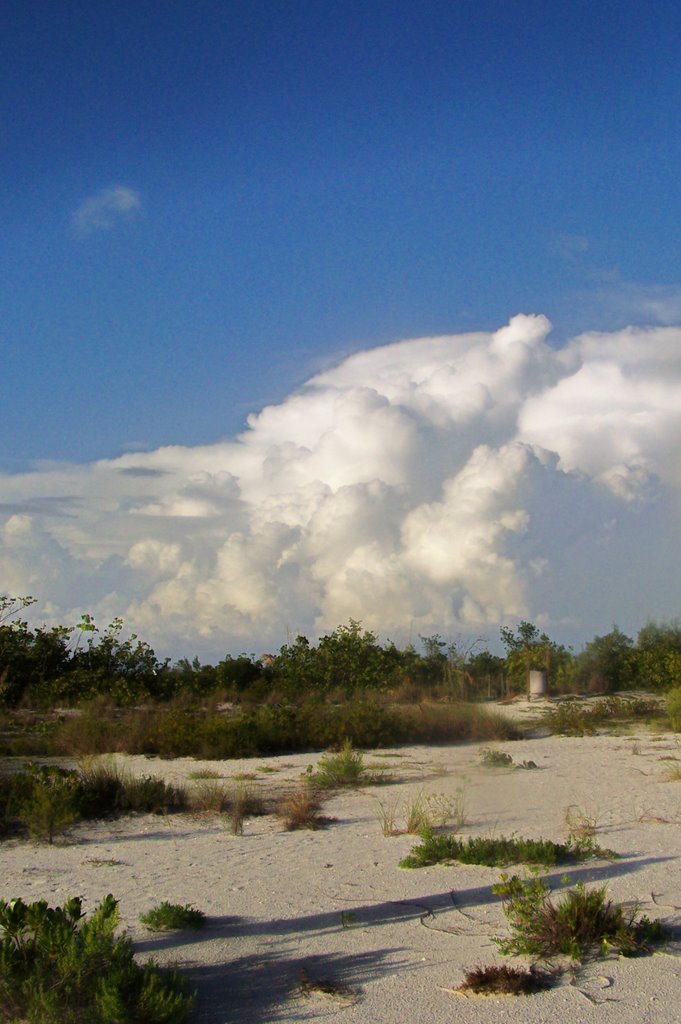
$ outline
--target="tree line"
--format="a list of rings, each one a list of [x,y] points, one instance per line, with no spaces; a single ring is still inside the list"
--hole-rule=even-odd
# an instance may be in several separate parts
[[[6,707],[78,704],[102,695],[125,707],[144,701],[165,701],[178,697],[196,699],[220,693],[239,701],[262,701],[273,695],[291,699],[395,692],[404,701],[430,695],[474,700],[524,691],[530,669],[544,669],[553,692],[605,692],[630,689],[662,691],[681,685],[681,624],[648,622],[633,640],[615,626],[607,635],[594,637],[577,655],[526,620],[500,630],[504,656],[493,654],[479,641],[466,648],[436,635],[420,638],[420,648],[379,642],[377,636],[353,619],[312,643],[304,635],[281,647],[277,654],[257,657],[253,654],[228,655],[216,664],[201,664],[198,659],[160,660],[150,645],[134,634],[126,637],[120,617],[101,630],[89,614],[73,626],[31,627],[22,614],[35,600],[30,597],[0,596],[0,704]]]

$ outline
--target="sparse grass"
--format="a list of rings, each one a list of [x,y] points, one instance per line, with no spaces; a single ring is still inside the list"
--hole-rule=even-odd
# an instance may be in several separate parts
[[[205,926],[205,914],[201,911],[188,904],[180,905],[165,901],[148,911],[139,915],[139,920],[144,926],[153,931],[166,931],[190,929],[197,930]]]
[[[303,785],[282,797],[277,806],[277,814],[287,831],[302,829],[316,830],[329,824],[330,819],[321,815],[321,804],[315,792],[308,786]]]
[[[581,884],[570,890],[557,902],[552,901],[548,885],[537,876],[524,880],[514,876],[502,876],[502,881],[493,887],[493,891],[501,897],[504,911],[511,927],[512,938],[494,940],[501,952],[507,955],[524,955],[544,960],[564,954],[578,960],[593,954],[605,955],[613,950],[627,957],[649,952],[652,946],[665,940],[667,933],[660,921],[638,916],[638,911],[606,900],[606,886],[588,890]]]
[[[513,758],[509,753],[499,750],[487,747],[482,747],[479,752],[482,764],[487,767],[500,768],[498,767],[507,768],[513,766]]]
[[[113,936],[118,920],[117,901],[109,894],[86,921],[80,898],[71,898],[61,907],[50,908],[44,900],[26,905],[21,899],[0,902],[0,1020],[11,1024],[22,1021],[38,1024],[107,1024],[138,1021],[148,1024],[183,1024],[194,1002],[184,979],[175,972],[160,971],[153,963],[138,964],[129,938]]]
[[[193,781],[210,780],[216,780],[224,777],[221,773],[211,769],[201,769],[199,770],[189,772],[187,778]]]
[[[235,774],[231,777],[236,781],[255,781],[257,778],[257,773],[251,772],[240,772]]]
[[[566,809],[564,818],[566,830],[566,842],[569,847],[581,849],[586,853],[595,851],[599,848],[595,845],[595,838],[598,828],[598,816],[596,812],[583,808],[576,804],[571,804]]]
[[[405,832],[412,834],[420,834],[424,829],[429,830],[439,827],[443,827],[453,822],[457,829],[463,827],[465,816],[463,789],[461,788],[453,797],[442,793],[433,793],[429,794],[420,790],[405,802]]]
[[[201,780],[187,792],[187,808],[191,813],[199,815],[220,813],[225,810],[228,803],[227,788],[225,783],[218,778],[206,778]]]
[[[471,993],[478,995],[497,995],[501,994],[516,995],[530,995],[548,988],[548,979],[531,968],[525,969],[493,964],[493,965],[478,966],[466,972],[464,977],[464,981],[456,991],[466,994]]]
[[[383,835],[387,837],[398,835],[401,832],[397,825],[397,814],[398,802],[396,798],[388,801],[377,801],[377,808],[376,815]]]
[[[123,861],[113,858],[86,858],[84,863],[94,867],[104,867],[119,866],[123,864]]]
[[[427,829],[422,832],[420,845],[415,847],[399,864],[404,868],[417,868],[456,861],[461,863],[500,867],[516,864],[534,864],[546,866],[583,860],[594,856],[615,857],[614,853],[594,846],[586,851],[581,845],[556,843],[551,840],[497,837],[470,837],[464,841],[452,834],[436,835]]]
[[[265,813],[264,801],[257,789],[246,782],[241,781],[235,783],[227,797],[227,805],[226,814],[230,824],[230,830],[234,836],[243,834],[244,823],[247,817]]]
[[[664,773],[664,780],[670,782],[681,781],[681,764],[676,764],[668,766]]]
[[[432,828],[432,824],[428,799],[422,789],[406,800],[405,807],[405,829],[408,834],[418,834],[427,828]]]

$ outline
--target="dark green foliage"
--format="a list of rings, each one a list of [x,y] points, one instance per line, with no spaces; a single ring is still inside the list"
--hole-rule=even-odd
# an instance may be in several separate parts
[[[661,922],[638,916],[636,909],[629,909],[606,900],[606,886],[588,890],[582,884],[570,889],[558,903],[551,900],[549,887],[537,876],[524,880],[513,874],[492,888],[500,896],[512,933],[511,939],[494,939],[502,953],[509,955],[526,955],[536,959],[547,959],[564,954],[577,960],[594,953],[603,955],[615,950],[627,957],[649,952],[651,946],[665,940],[666,932]]]
[[[26,905],[22,900],[0,901],[0,1020],[10,1022],[24,1020],[35,1024],[183,1024],[194,1001],[183,979],[175,972],[162,972],[152,963],[140,965],[134,961],[132,943],[125,937],[115,938],[114,931],[118,923],[117,901],[109,894],[86,921],[80,898],[68,899],[63,907],[50,908],[44,900]]]
[[[392,644],[384,648],[378,644],[376,635],[361,628],[361,623],[351,619],[349,625],[339,627],[331,633],[321,638],[316,648],[303,636],[299,636],[292,645],[284,645],[272,663],[272,676],[275,687],[287,694],[342,691],[347,694],[359,691],[388,689],[398,676],[400,654]]]
[[[506,672],[509,681],[515,689],[521,691],[527,688],[530,670],[536,669],[544,670],[550,683],[564,670],[571,660],[571,654],[565,647],[553,641],[530,622],[523,621],[518,624],[516,632],[507,627],[502,627],[500,631],[501,639],[506,649]]]
[[[505,994],[514,995],[524,995],[531,994],[544,990],[548,985],[548,979],[531,969],[514,968],[504,964],[478,966],[465,973],[464,981],[458,990],[464,993],[470,992],[481,995]]]
[[[402,868],[417,868],[455,861],[462,863],[501,867],[516,863],[538,864],[548,867],[556,864],[581,860],[594,856],[616,856],[611,852],[592,845],[587,847],[577,841],[564,844],[542,839],[537,840],[511,837],[470,837],[465,841],[452,834],[435,834],[429,830],[421,832],[421,842],[399,863]]]
[[[205,914],[201,911],[188,904],[180,905],[165,901],[139,916],[140,922],[152,931],[163,931],[188,929],[197,930],[205,926]]]
[[[639,632],[637,640],[636,657],[637,668],[641,686],[647,689],[664,690],[681,685],[681,623],[680,622],[662,623],[649,622]]]
[[[615,626],[609,634],[595,637],[575,658],[571,678],[573,688],[583,692],[603,692],[633,688],[639,685],[639,673],[633,640],[623,633]]]

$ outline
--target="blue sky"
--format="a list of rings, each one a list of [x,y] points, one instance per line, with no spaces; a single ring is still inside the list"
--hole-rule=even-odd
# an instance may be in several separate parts
[[[281,398],[313,369],[344,353],[404,337],[493,327],[520,310],[550,315],[557,340],[576,330],[645,320],[645,310],[629,309],[628,288],[677,285],[681,80],[678,67],[679,4],[514,2],[239,2],[221,3],[171,4],[9,3],[3,18],[2,122],[3,408],[13,430],[3,432],[1,456],[9,471],[34,458],[90,459],[119,453],[131,444],[197,443],[232,434],[255,407]],[[72,220],[86,200],[119,186],[138,196],[139,210],[79,233]]]
[[[65,467],[58,486],[48,467],[92,463],[170,445],[192,449],[232,438],[250,422],[263,437],[262,407],[293,411],[300,386],[350,355],[411,338],[488,331],[482,346],[517,313],[545,314],[554,324],[530,377],[562,346],[589,364],[594,348],[571,344],[577,333],[648,325],[666,352],[665,327],[681,322],[681,277],[678,270],[681,79],[678,68],[681,10],[677,3],[535,2],[363,2],[322,0],[115,4],[10,2],[4,6],[0,42],[1,312],[3,432],[0,436],[0,479],[9,515],[30,517],[36,500],[88,502]],[[131,579],[130,547],[147,540],[183,545],[160,521],[124,546],[75,571],[72,592],[56,599],[47,582],[40,596],[44,615],[96,608],[133,617],[145,595]],[[14,588],[26,593],[63,563],[49,545],[67,545],[70,558],[86,558],[83,540],[48,531],[42,569],[0,562]],[[301,627],[345,610],[362,619],[362,601],[330,600],[331,580],[298,614]],[[480,596],[481,621],[527,612],[559,624],[568,612],[520,601],[488,609]],[[664,599],[629,607],[629,619],[674,612],[680,594],[666,586]],[[651,432],[644,446],[617,456],[653,480]],[[556,436],[537,426],[530,440],[560,454],[562,421],[556,418]],[[201,472],[231,474],[242,497],[247,489],[231,456]],[[242,608],[233,636],[247,638],[256,628]],[[274,441],[293,445],[297,429],[287,419]],[[380,392],[386,365],[371,365],[372,387]],[[562,473],[588,472],[563,452]],[[444,627],[473,622],[458,606]],[[201,556],[208,576],[220,559],[216,549]],[[91,576],[101,580],[90,596],[74,593]],[[615,463],[593,472],[612,483]],[[508,430],[503,439],[528,443],[525,434]],[[444,613],[429,606],[425,628]],[[559,375],[557,363],[544,382],[551,388]]]

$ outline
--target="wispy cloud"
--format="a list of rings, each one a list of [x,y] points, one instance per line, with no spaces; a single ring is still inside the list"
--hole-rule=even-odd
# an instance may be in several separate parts
[[[399,642],[419,634],[496,631],[498,624],[529,616],[552,632],[574,619],[578,639],[587,640],[616,622],[627,631],[652,616],[673,617],[679,608],[681,484],[678,439],[681,434],[681,328],[659,326],[581,335],[557,350],[546,341],[551,326],[544,317],[520,315],[497,331],[410,340],[359,352],[309,380],[303,388],[249,418],[247,430],[234,440],[193,448],[174,446],[79,466],[53,465],[0,478],[5,508],[0,508],[0,578],[8,592],[34,594],[55,620],[73,621],[85,610],[104,620],[118,614],[161,652],[219,657],[227,650],[269,649],[285,641],[288,629],[314,634],[355,618]],[[67,496],[69,516],[59,514]]]
[[[72,226],[78,234],[90,234],[97,231],[108,230],[112,228],[123,219],[127,219],[139,212],[142,206],[139,194],[130,188],[122,186],[117,186],[104,189],[84,200],[75,211],[72,218]]]

